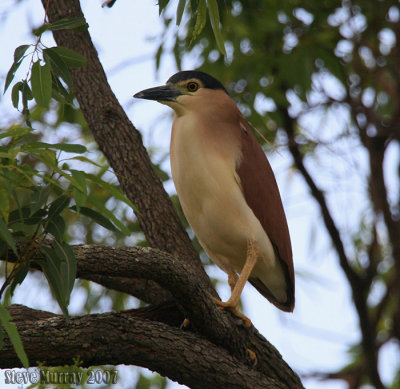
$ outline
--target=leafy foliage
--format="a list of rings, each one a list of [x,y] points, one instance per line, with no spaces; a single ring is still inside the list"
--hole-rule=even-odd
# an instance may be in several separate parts
[[[74,18],[72,19],[63,19],[53,23],[46,23],[34,31],[38,38],[35,45],[22,45],[16,48],[14,54],[14,61],[7,75],[4,89],[4,93],[11,84],[14,78],[16,72],[24,60],[30,57],[30,70],[25,78],[14,85],[12,92],[12,101],[15,108],[19,108],[19,101],[20,93],[22,96],[22,103],[26,124],[31,127],[28,102],[34,99],[39,106],[48,107],[51,97],[60,102],[72,104],[72,81],[69,69],[71,67],[84,66],[87,60],[79,53],[63,47],[56,47],[48,48],[41,46],[41,35],[46,31],[51,31],[65,29],[83,30],[88,27],[83,18]],[[26,53],[30,47],[34,50],[30,53]]]
[[[0,168],[1,179],[4,183],[2,194],[0,232],[3,239],[2,246],[3,253],[8,244],[18,257],[18,261],[7,278],[2,290],[10,285],[9,293],[12,294],[15,288],[26,276],[34,250],[49,237],[54,241],[51,247],[42,247],[46,260],[39,263],[48,279],[51,288],[64,313],[67,314],[68,301],[75,281],[76,266],[74,254],[65,239],[67,222],[63,219],[66,212],[76,212],[89,217],[109,230],[123,234],[129,234],[130,230],[122,223],[100,202],[88,197],[87,181],[94,182],[99,186],[117,195],[119,199],[131,204],[116,187],[104,181],[94,174],[73,169],[66,163],[59,160],[61,153],[86,153],[86,147],[76,144],[52,144],[34,141],[34,131],[28,128],[13,128],[0,135],[4,139],[11,139],[4,145],[0,146],[2,161]],[[17,240],[24,243],[18,252],[15,241]],[[75,205],[70,206],[71,200]],[[87,202],[92,208],[86,206]]]
[[[182,21],[182,17],[186,9],[190,16],[195,16],[195,27],[190,30],[192,42],[195,41],[203,30],[205,26],[207,18],[207,12],[212,27],[213,35],[215,39],[218,50],[224,55],[226,55],[226,53],[223,36],[221,29],[219,11],[219,5],[217,0],[194,0],[190,1],[184,0],[179,0],[176,13],[176,24],[180,25]],[[160,16],[163,10],[167,7],[169,0],[164,0],[158,2]],[[158,50],[162,51],[162,44]],[[169,24],[171,19],[166,22]]]
[[[16,264],[7,264],[5,281],[0,290],[0,296],[6,291],[6,301],[11,298],[17,286],[23,282],[31,266],[35,261],[41,267],[48,281],[50,288],[62,311],[67,316],[70,295],[75,283],[76,273],[76,260],[68,241],[70,237],[67,228],[73,215],[85,217],[120,236],[129,235],[131,231],[105,204],[105,199],[114,196],[117,201],[125,203],[130,209],[135,207],[123,194],[118,186],[106,181],[101,177],[109,170],[107,166],[94,161],[89,157],[87,148],[81,144],[61,143],[48,143],[41,140],[41,133],[33,128],[34,121],[42,118],[43,113],[49,109],[52,97],[60,106],[60,118],[87,127],[74,106],[70,67],[84,66],[87,60],[78,53],[63,47],[43,47],[40,43],[41,34],[48,30],[88,28],[82,18],[62,20],[52,24],[48,22],[34,32],[39,37],[35,45],[22,45],[15,50],[13,63],[6,77],[4,92],[12,84],[16,71],[24,60],[30,59],[30,69],[26,78],[14,84],[11,96],[14,107],[18,109],[22,97],[22,112],[27,126],[14,125],[0,132],[0,251],[4,254],[9,246],[17,258]],[[7,310],[0,310],[2,327],[10,337],[24,365],[28,365],[15,325],[10,325]],[[39,247],[44,255],[44,260],[38,261],[34,259],[34,253]],[[90,166],[84,170],[76,170],[69,163]],[[33,100],[38,105],[32,109],[28,103]],[[54,124],[59,127],[61,121]]]

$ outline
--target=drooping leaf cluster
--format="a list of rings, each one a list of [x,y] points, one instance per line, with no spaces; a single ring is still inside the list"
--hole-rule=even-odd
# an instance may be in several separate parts
[[[38,37],[35,45],[22,45],[16,48],[14,54],[14,60],[6,77],[4,88],[4,93],[8,89],[14,79],[16,72],[23,61],[30,61],[27,77],[14,84],[12,91],[12,102],[14,107],[18,110],[20,103],[20,96],[22,99],[22,109],[27,125],[31,127],[28,102],[34,99],[39,106],[48,107],[51,97],[62,103],[66,102],[72,104],[73,97],[72,90],[72,80],[69,68],[82,66],[86,64],[86,59],[80,54],[64,47],[44,47],[41,43],[41,37],[44,32],[65,29],[69,29],[80,30],[88,27],[85,21],[81,18],[76,18],[72,19],[63,19],[54,23],[46,23],[34,31]]]

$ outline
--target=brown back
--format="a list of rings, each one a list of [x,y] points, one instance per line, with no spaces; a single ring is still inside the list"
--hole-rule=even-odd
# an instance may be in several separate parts
[[[247,203],[257,217],[271,241],[282,264],[285,274],[287,282],[287,293],[288,299],[284,304],[277,301],[265,285],[257,278],[250,278],[249,280],[257,289],[262,294],[272,303],[284,311],[293,311],[295,298],[294,299],[295,283],[291,244],[287,222],[275,177],[270,165],[261,147],[245,121],[241,118],[241,131],[242,157],[236,169],[241,181],[244,195]]]

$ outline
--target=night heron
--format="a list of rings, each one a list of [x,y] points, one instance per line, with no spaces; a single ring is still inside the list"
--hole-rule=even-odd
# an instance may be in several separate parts
[[[238,310],[240,296],[247,280],[265,297],[281,310],[292,311],[294,307],[294,273],[290,238],[286,219],[278,187],[272,169],[262,149],[236,105],[220,82],[208,74],[198,71],[181,71],[170,78],[165,85],[144,90],[133,96],[137,98],[155,100],[172,108],[175,112],[171,138],[170,155],[173,180],[185,215],[203,248],[212,260],[228,274],[228,281],[231,288],[231,296],[227,302],[213,299],[221,309],[230,310],[245,321],[246,326],[251,326],[251,321]]]

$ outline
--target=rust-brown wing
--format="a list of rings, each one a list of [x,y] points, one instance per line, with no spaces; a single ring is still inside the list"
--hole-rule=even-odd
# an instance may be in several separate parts
[[[236,171],[240,178],[243,192],[247,203],[257,217],[271,241],[281,262],[285,273],[287,284],[287,294],[288,298],[286,302],[282,303],[276,300],[267,287],[260,279],[252,277],[249,280],[256,289],[273,304],[285,311],[292,311],[294,307],[294,295],[295,285],[291,243],[287,222],[275,177],[270,165],[261,147],[245,121],[241,118],[241,133],[242,157],[238,164]]]

